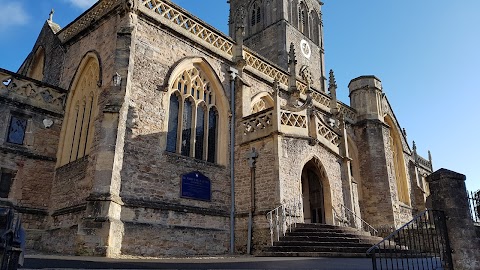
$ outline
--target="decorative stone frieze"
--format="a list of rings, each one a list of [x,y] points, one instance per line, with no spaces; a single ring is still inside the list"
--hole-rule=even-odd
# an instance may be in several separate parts
[[[38,81],[35,81],[12,72],[0,68],[0,95],[13,101],[28,104],[32,106],[56,113],[63,114],[66,100],[66,91],[56,87],[47,85]]]

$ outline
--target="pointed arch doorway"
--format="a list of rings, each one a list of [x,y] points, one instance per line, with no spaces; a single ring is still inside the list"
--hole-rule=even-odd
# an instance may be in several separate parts
[[[313,159],[306,163],[302,171],[302,176],[301,183],[302,187],[303,203],[304,219],[305,223],[310,223],[331,224],[332,218],[332,213],[330,189],[326,175],[323,167],[318,160]]]

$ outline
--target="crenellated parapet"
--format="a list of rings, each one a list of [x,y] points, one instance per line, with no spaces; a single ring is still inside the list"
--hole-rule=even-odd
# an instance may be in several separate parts
[[[67,91],[57,87],[47,85],[43,83],[3,69],[0,69],[0,97],[13,101],[25,104],[59,114],[64,114],[64,108],[67,96]]]

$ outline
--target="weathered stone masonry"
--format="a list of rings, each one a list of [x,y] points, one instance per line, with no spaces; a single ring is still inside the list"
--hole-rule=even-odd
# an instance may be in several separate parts
[[[424,208],[429,186],[422,179],[432,171],[431,159],[424,159],[411,149],[377,78],[373,76],[361,76],[350,83],[350,107],[336,100],[336,81],[332,70],[327,93],[323,46],[323,26],[319,1],[296,3],[280,0],[263,4],[231,0],[230,38],[168,1],[102,0],[62,30],[51,17],[45,24],[30,54],[16,74],[1,70],[0,99],[0,168],[16,172],[8,198],[18,206],[29,235],[28,246],[54,252],[112,257],[122,254],[150,256],[178,256],[228,253],[231,239],[230,214],[234,210],[234,251],[244,253],[247,249],[249,212],[253,214],[253,252],[257,252],[270,241],[270,226],[264,214],[289,200],[302,197],[305,211],[301,217],[311,222],[309,181],[322,186],[321,221],[334,224],[347,207],[377,228],[398,227]],[[88,154],[63,164],[66,136],[73,133],[72,143],[84,133],[67,132],[67,123],[73,122],[76,108],[72,101],[89,60],[98,66],[97,74],[89,75],[98,78],[88,91],[97,91],[98,101],[91,109],[93,137]],[[176,136],[176,150],[168,151],[169,124],[172,94],[195,102],[193,107],[213,108],[218,124],[213,137],[204,139],[204,144],[215,142],[215,150],[205,149],[200,158],[180,151],[189,142],[196,147],[197,136],[191,136],[191,142],[183,137],[185,130],[197,130],[197,112],[192,112],[191,127],[181,114]],[[181,197],[182,175],[199,171],[211,182],[211,201],[204,201]],[[25,115],[29,120],[24,145],[12,145],[4,141],[12,114]],[[192,82],[191,89],[177,89],[176,79],[186,80],[185,70],[197,70],[203,82]],[[253,148],[257,154],[253,192],[250,166],[246,158]],[[37,96],[6,82],[10,78],[31,86]],[[231,152],[233,148],[235,195],[231,194]],[[251,26],[252,6],[264,10]],[[238,75],[231,85],[230,68],[238,69]],[[214,162],[206,161],[207,151],[215,151]],[[235,108],[230,107],[232,84],[235,92]],[[43,125],[46,117],[54,122],[50,128]],[[230,141],[231,127],[235,127],[234,141]],[[184,99],[178,109],[185,114]],[[308,180],[307,171],[317,178]],[[192,89],[200,83],[205,89]]]

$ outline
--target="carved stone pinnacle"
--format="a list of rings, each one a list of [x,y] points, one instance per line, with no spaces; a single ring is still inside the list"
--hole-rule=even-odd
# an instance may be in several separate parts
[[[293,42],[290,44],[289,59],[289,64],[293,64],[296,65],[297,63],[295,49]]]
[[[329,89],[337,88],[336,80],[334,75],[334,71],[331,69],[329,73]]]

